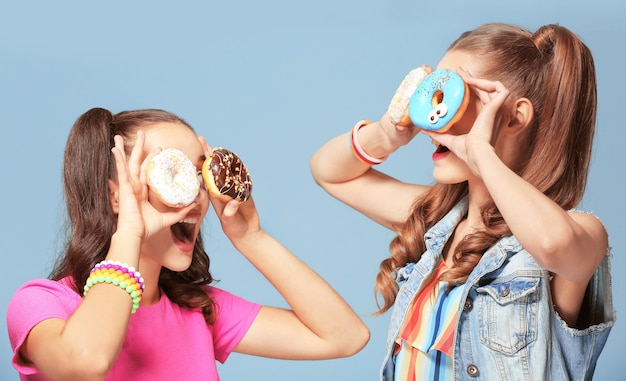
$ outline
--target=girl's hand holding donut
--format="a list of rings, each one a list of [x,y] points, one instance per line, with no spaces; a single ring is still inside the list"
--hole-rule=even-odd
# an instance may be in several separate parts
[[[387,142],[385,145],[387,146],[388,152],[393,152],[400,147],[409,143],[421,130],[413,126],[394,125],[387,116],[389,116],[386,113],[380,120],[379,124],[382,132],[382,137],[381,142]]]
[[[229,151],[222,149],[218,149],[220,153],[228,152],[236,159],[229,162],[239,169],[237,173],[245,176],[245,182],[249,182],[245,195],[241,195],[239,191],[234,193],[236,199],[229,195],[230,192],[224,187],[216,186],[216,178],[224,178],[223,174],[215,176],[207,176],[208,165],[203,166],[203,176],[208,190],[210,201],[220,221],[223,230],[226,235],[236,247],[244,238],[261,231],[258,213],[251,196],[251,179],[247,173],[247,169],[236,155]],[[203,147],[207,160],[205,164],[210,164],[212,158],[219,158],[213,154],[216,152],[208,145],[203,137],[199,137],[200,142]],[[230,171],[233,169],[222,162],[222,171]],[[225,193],[219,192],[221,188]],[[242,199],[237,199],[240,195]]]
[[[112,195],[117,198],[118,211],[117,231],[126,231],[142,239],[151,235],[155,232],[168,227],[182,219],[194,205],[193,203],[186,207],[173,211],[169,210],[164,212],[157,211],[148,200],[149,190],[146,179],[146,166],[155,153],[150,154],[142,161],[145,138],[143,131],[138,131],[135,144],[131,152],[130,158],[127,159],[124,148],[124,142],[122,136],[114,136],[115,146],[112,150],[115,160],[117,175],[117,195]]]
[[[413,125],[408,111],[410,99],[421,82],[425,77],[433,71],[433,69],[427,65],[423,65],[410,71],[404,78],[398,87],[388,107],[386,115],[387,118],[392,125],[402,127],[412,127]]]
[[[239,247],[243,244],[245,240],[253,238],[255,234],[261,232],[259,216],[252,197],[245,202],[234,200],[226,201],[213,195],[210,195],[211,202],[220,221],[223,231],[235,247]]]
[[[500,123],[499,111],[507,98],[509,93],[508,89],[500,82],[474,78],[470,76],[460,68],[460,71],[465,82],[469,85],[473,92],[478,97],[481,106],[477,117],[468,133],[460,135],[455,135],[448,133],[440,133],[428,131],[422,131],[427,135],[440,144],[444,145],[458,157],[465,162],[474,174],[480,175],[478,168],[473,159],[483,150],[488,149],[494,150],[492,139],[494,126]]]
[[[404,78],[398,87],[391,100],[386,113],[384,114],[379,123],[385,139],[388,152],[393,152],[402,146],[407,144],[419,133],[420,129],[415,127],[409,115],[409,102],[422,80],[428,76],[434,70],[429,66],[423,65],[410,71]]]

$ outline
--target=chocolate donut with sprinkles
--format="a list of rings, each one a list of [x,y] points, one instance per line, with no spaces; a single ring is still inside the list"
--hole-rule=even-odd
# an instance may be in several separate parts
[[[233,199],[244,202],[250,198],[252,189],[252,180],[246,167],[238,155],[231,151],[222,147],[218,147],[213,150],[211,154],[205,161],[202,168],[202,175],[208,190],[211,194],[226,201]]]

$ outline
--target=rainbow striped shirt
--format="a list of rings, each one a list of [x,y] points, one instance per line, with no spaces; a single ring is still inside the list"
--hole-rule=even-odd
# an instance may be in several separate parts
[[[462,295],[462,287],[454,287],[448,295],[444,294],[448,283],[437,281],[441,273],[447,270],[445,262],[441,261],[430,281],[427,282],[412,302],[396,342],[394,381],[419,381],[430,380],[435,381],[452,380],[452,352],[460,299]]]

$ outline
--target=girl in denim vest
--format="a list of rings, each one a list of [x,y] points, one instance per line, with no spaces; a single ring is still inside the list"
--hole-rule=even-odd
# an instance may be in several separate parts
[[[607,233],[601,221],[592,214],[574,210],[583,197],[589,167],[596,116],[596,84],[594,62],[588,47],[565,26],[545,25],[533,33],[518,27],[501,24],[487,24],[465,33],[453,43],[436,68],[455,71],[468,86],[470,101],[462,117],[444,132],[424,129],[397,117],[396,99],[378,122],[359,121],[352,130],[327,142],[310,160],[314,180],[330,194],[398,234],[390,244],[391,256],[382,261],[375,285],[381,300],[379,315],[393,308],[381,380],[584,380],[591,379],[598,358],[615,319],[611,298]],[[406,184],[373,168],[421,132],[436,146],[433,156],[435,185]],[[412,100],[401,105],[411,115]]]

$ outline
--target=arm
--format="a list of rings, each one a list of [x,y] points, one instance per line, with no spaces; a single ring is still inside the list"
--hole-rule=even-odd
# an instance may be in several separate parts
[[[608,246],[608,236],[602,223],[593,215],[584,213],[566,212],[561,207],[509,169],[496,156],[494,152],[486,150],[472,154],[479,172],[488,190],[511,230],[518,240],[542,267],[554,274],[551,285],[553,301],[560,316],[572,326],[576,323],[582,302],[589,280],[604,257]]]
[[[474,88],[482,103],[482,108],[471,130],[465,135],[454,136],[447,134],[427,134],[449,148],[460,158],[466,162],[470,169],[484,184],[486,190],[497,206],[512,232],[519,241],[541,266],[553,273],[552,289],[555,304],[561,315],[568,322],[575,321],[588,282],[597,267],[603,259],[608,247],[607,233],[600,221],[592,215],[581,213],[566,212],[557,204],[509,168],[496,152],[496,148],[491,145],[493,128],[498,112],[508,96],[508,91],[501,83],[476,79],[465,75],[464,80]],[[499,139],[509,133],[505,130],[519,122],[510,117],[503,120]],[[502,144],[495,143],[501,152],[507,151]]]
[[[373,220],[392,230],[394,225],[404,222],[410,213],[410,209],[415,198],[429,188],[425,186],[405,183],[376,170],[360,161],[354,157],[349,146],[350,131],[332,139],[321,147],[313,156],[310,161],[310,167],[314,180],[333,197],[362,213]],[[412,126],[404,127],[392,125],[385,113],[380,121],[369,124],[358,130],[360,144],[367,153],[374,157],[385,157],[410,141],[419,130]]]
[[[119,287],[105,284],[98,284],[93,286],[73,314],[66,320],[54,318],[42,321],[31,330],[20,351],[21,357],[27,362],[31,362],[42,372],[53,379],[70,380],[100,380],[104,379],[116,361],[124,339],[131,311],[132,302],[128,294]],[[113,190],[117,195],[118,204],[113,207],[118,214],[117,229],[111,238],[111,243],[106,259],[120,261],[137,268],[141,244],[145,236],[182,218],[193,205],[175,212],[159,213],[153,209],[147,200],[147,192],[145,180],[140,179],[142,164],[147,162],[142,156],[144,134],[139,131],[135,146],[128,163],[124,154],[123,143],[120,137],[115,138],[116,145],[113,150],[118,174],[118,184],[111,184]]]
[[[444,134],[437,136],[431,133],[428,134],[448,147],[469,166],[470,170],[481,179],[514,235],[544,268],[572,282],[587,282],[603,258],[607,248],[607,238],[605,229],[597,218],[587,214],[566,212],[557,204],[509,168],[496,152],[496,148],[491,145],[493,127],[498,111],[508,97],[508,90],[500,83],[465,76],[467,83],[474,88],[484,106],[468,134],[456,136]],[[519,120],[513,120],[510,116],[503,123],[498,139],[512,141],[498,145],[501,152],[506,152],[506,144],[518,145],[519,141],[507,137],[509,126],[519,124]]]
[[[606,232],[600,221],[592,215],[581,213],[568,213],[557,204],[512,171],[500,161],[492,150],[480,150],[476,144],[476,152],[472,154],[482,179],[512,232],[520,242],[544,268],[572,282],[586,284],[604,256],[608,245]]]
[[[245,336],[234,351],[261,356],[288,359],[323,359],[349,356],[359,351],[369,340],[369,331],[365,325],[345,301],[317,274],[276,240],[261,229],[253,199],[240,203],[232,200],[227,204],[212,198],[212,202],[222,224],[224,231],[235,247],[266,277],[285,299],[293,310],[287,310],[270,307],[263,307]]]

